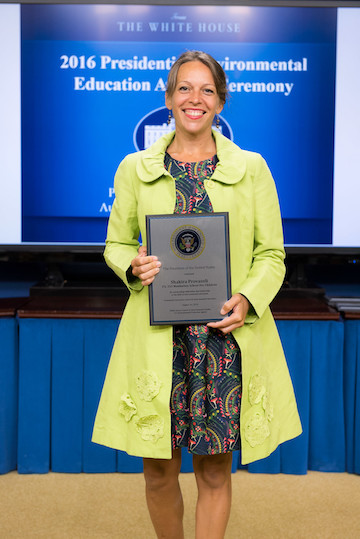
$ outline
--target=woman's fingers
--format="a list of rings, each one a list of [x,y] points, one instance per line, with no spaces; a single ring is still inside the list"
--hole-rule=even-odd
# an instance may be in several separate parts
[[[153,264],[145,264],[145,265],[141,267],[137,275],[141,280],[143,285],[146,286],[150,284],[154,279],[158,272],[159,274],[160,267],[159,265],[153,266]],[[159,261],[156,263],[161,265]],[[133,273],[134,275],[134,271],[133,269]]]
[[[232,311],[231,316],[226,316],[221,320],[217,322],[208,323],[207,325],[210,327],[219,329],[225,334],[229,333],[235,329],[244,325],[246,316],[249,308],[249,303],[247,299],[240,294],[234,294],[223,306],[220,312],[222,315],[226,315],[228,313]]]
[[[232,315],[218,322],[214,322],[206,324],[210,327],[218,329],[223,332],[221,333],[227,334],[234,330],[235,329],[242,326],[244,322],[240,320],[236,317],[232,317],[234,316]]]
[[[224,315],[235,309],[237,305],[239,305],[242,301],[242,299],[245,299],[241,294],[237,293],[232,296],[223,306],[220,312],[220,314]]]
[[[132,274],[137,277],[141,280],[144,286],[150,285],[159,271],[161,263],[156,256],[146,256],[146,246],[143,250],[143,247],[139,248],[139,252],[138,256],[133,259],[131,263],[132,270]]]
[[[147,271],[152,268],[159,267],[161,264],[158,260],[156,256],[147,256],[139,254],[139,255],[132,260],[131,264],[134,274],[134,271],[142,273],[143,271]]]

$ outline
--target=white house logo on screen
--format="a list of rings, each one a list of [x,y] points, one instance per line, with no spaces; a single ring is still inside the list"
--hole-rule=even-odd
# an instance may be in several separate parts
[[[205,247],[205,238],[203,232],[198,228],[192,225],[184,225],[177,228],[173,233],[170,241],[172,250],[177,257],[184,259],[190,259],[197,258],[203,251]]]
[[[137,150],[144,150],[150,146],[163,135],[172,131],[175,129],[175,124],[173,119],[168,126],[167,121],[169,112],[166,107],[161,107],[150,112],[141,119],[134,129],[133,138],[134,145]],[[231,127],[223,117],[219,116],[220,125],[219,126],[218,131],[231,140],[233,140],[233,135]]]
[[[181,13],[175,12],[167,18],[161,17],[161,21],[154,18],[150,20],[145,17],[137,19],[118,20],[116,24],[119,32],[126,33],[137,33],[141,32],[150,33],[194,33],[207,34],[226,33],[230,34],[239,33],[241,29],[239,20],[231,20],[221,21],[217,20],[215,15],[214,20],[210,20],[211,14],[207,16],[207,20],[200,20],[194,21],[193,11],[189,20],[185,12]]]

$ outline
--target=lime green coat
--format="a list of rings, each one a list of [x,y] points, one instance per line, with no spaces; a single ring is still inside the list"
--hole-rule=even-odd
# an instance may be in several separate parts
[[[300,434],[301,428],[292,386],[277,330],[269,306],[284,279],[284,255],[281,219],[275,185],[266,163],[259,154],[245,151],[221,135],[214,132],[219,161],[211,179],[205,181],[205,187],[215,212],[229,211],[232,294],[239,292],[249,300],[252,306],[244,326],[233,331],[242,353],[242,370],[243,388],[240,423],[243,464],[266,457],[281,443]],[[123,450],[132,455],[154,458],[171,458],[170,394],[172,383],[172,326],[149,326],[148,287],[142,287],[140,280],[129,283],[126,274],[132,259],[137,255],[139,232],[146,244],[145,215],[150,214],[172,214],[175,206],[175,182],[164,168],[164,153],[174,133],[163,137],[147,150],[129,155],[121,162],[115,177],[115,198],[109,222],[105,253],[106,262],[124,282],[130,290],[130,296],[122,318],[110,361],[94,426],[93,442]]]

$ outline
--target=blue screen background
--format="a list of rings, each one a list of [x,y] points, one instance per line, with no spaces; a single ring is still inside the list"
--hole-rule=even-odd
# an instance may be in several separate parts
[[[135,16],[131,6],[116,6],[101,19],[92,6],[30,6],[22,5],[22,207],[23,215],[22,240],[26,242],[104,243],[107,221],[113,198],[111,189],[116,168],[124,155],[135,151],[134,131],[144,116],[164,105],[164,92],[159,80],[166,81],[168,70],[113,70],[100,68],[101,55],[127,59],[135,56],[158,60],[175,57],[186,49],[203,49],[218,59],[275,61],[307,58],[307,71],[226,71],[230,83],[253,82],[285,82],[294,84],[288,97],[282,93],[233,92],[221,115],[231,127],[234,140],[242,148],[259,152],[265,157],[276,181],[283,219],[286,244],[331,244],[332,230],[336,15],[336,9],[250,8],[251,17],[240,7],[218,7],[209,14],[205,7],[155,6],[139,6]],[[151,91],[97,91],[75,90],[75,77],[111,81],[127,79],[151,84]],[[192,32],[149,32],[149,21],[175,21],[191,21]],[[236,32],[198,32],[200,21],[213,31],[213,21],[235,21],[240,29]],[[62,68],[63,57],[94,57],[96,68]],[[142,22],[142,31],[119,32],[117,22],[130,21]],[[174,12],[184,19],[174,18]]]

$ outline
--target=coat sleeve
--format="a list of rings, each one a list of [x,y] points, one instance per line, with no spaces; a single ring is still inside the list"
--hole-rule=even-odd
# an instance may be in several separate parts
[[[127,271],[133,258],[137,256],[139,245],[139,226],[137,214],[137,202],[134,184],[136,162],[132,154],[124,159],[120,164],[115,175],[114,187],[115,189],[115,198],[109,220],[104,257],[107,264],[120,278],[131,292],[140,291],[143,287],[140,280],[136,278],[129,281]]]
[[[252,323],[262,316],[282,285],[285,273],[285,267],[284,263],[285,255],[283,243],[283,233],[281,216],[275,184],[270,171],[265,161],[261,156],[257,155],[257,162],[253,179],[254,205],[254,243],[252,263],[249,273],[240,291],[249,301],[252,306],[245,322]]]

